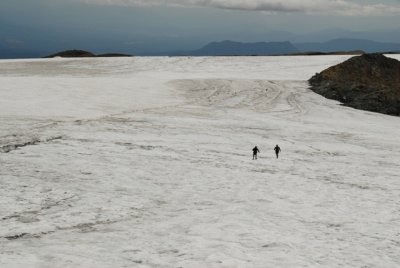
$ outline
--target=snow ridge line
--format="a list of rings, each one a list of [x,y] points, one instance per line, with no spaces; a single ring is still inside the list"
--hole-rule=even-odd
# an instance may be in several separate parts
[[[0,153],[8,153],[15,150],[20,149],[18,148],[34,145],[36,145],[40,143],[53,141],[54,140],[62,139],[64,137],[60,136],[55,136],[57,137],[51,137],[43,140],[39,139],[34,139],[26,142],[14,144],[10,144],[6,145],[0,147]]]

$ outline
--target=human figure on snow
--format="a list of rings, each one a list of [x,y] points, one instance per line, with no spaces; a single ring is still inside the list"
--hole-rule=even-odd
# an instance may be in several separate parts
[[[257,160],[257,153],[259,153],[260,152],[258,148],[257,147],[256,145],[252,150],[253,152],[253,160]]]
[[[277,144],[274,149],[276,156],[277,160],[279,158],[279,154],[281,150],[281,149]]]

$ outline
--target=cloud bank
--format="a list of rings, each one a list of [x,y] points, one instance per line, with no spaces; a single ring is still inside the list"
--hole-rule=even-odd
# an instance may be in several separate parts
[[[133,5],[148,6],[158,6],[205,7],[232,10],[255,11],[273,12],[302,13],[331,14],[353,16],[382,15],[387,15],[400,14],[400,5],[372,4],[362,4],[346,0],[288,0],[284,1],[274,0],[77,0],[90,4],[124,5],[125,6]]]

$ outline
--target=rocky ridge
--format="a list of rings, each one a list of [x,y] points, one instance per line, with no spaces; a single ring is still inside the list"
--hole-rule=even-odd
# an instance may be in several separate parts
[[[313,76],[309,81],[312,90],[317,93],[322,95],[327,98],[337,100],[349,107],[392,115],[400,116],[400,61],[390,58],[378,53],[364,54],[360,56],[353,57],[342,63],[331,67]]]

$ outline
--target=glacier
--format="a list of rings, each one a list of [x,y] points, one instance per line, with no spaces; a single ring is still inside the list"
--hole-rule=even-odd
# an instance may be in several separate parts
[[[0,267],[49,268],[83,267],[87,268],[120,267],[400,267],[400,166],[400,118],[349,108],[315,94],[309,88],[307,81],[314,74],[345,60],[351,56],[284,56],[280,57],[142,57],[124,58],[0,60]],[[256,144],[261,152],[257,161],[253,161],[251,150]],[[277,143],[282,149],[280,158],[276,160],[273,149]],[[389,55],[399,60],[400,55]]]

